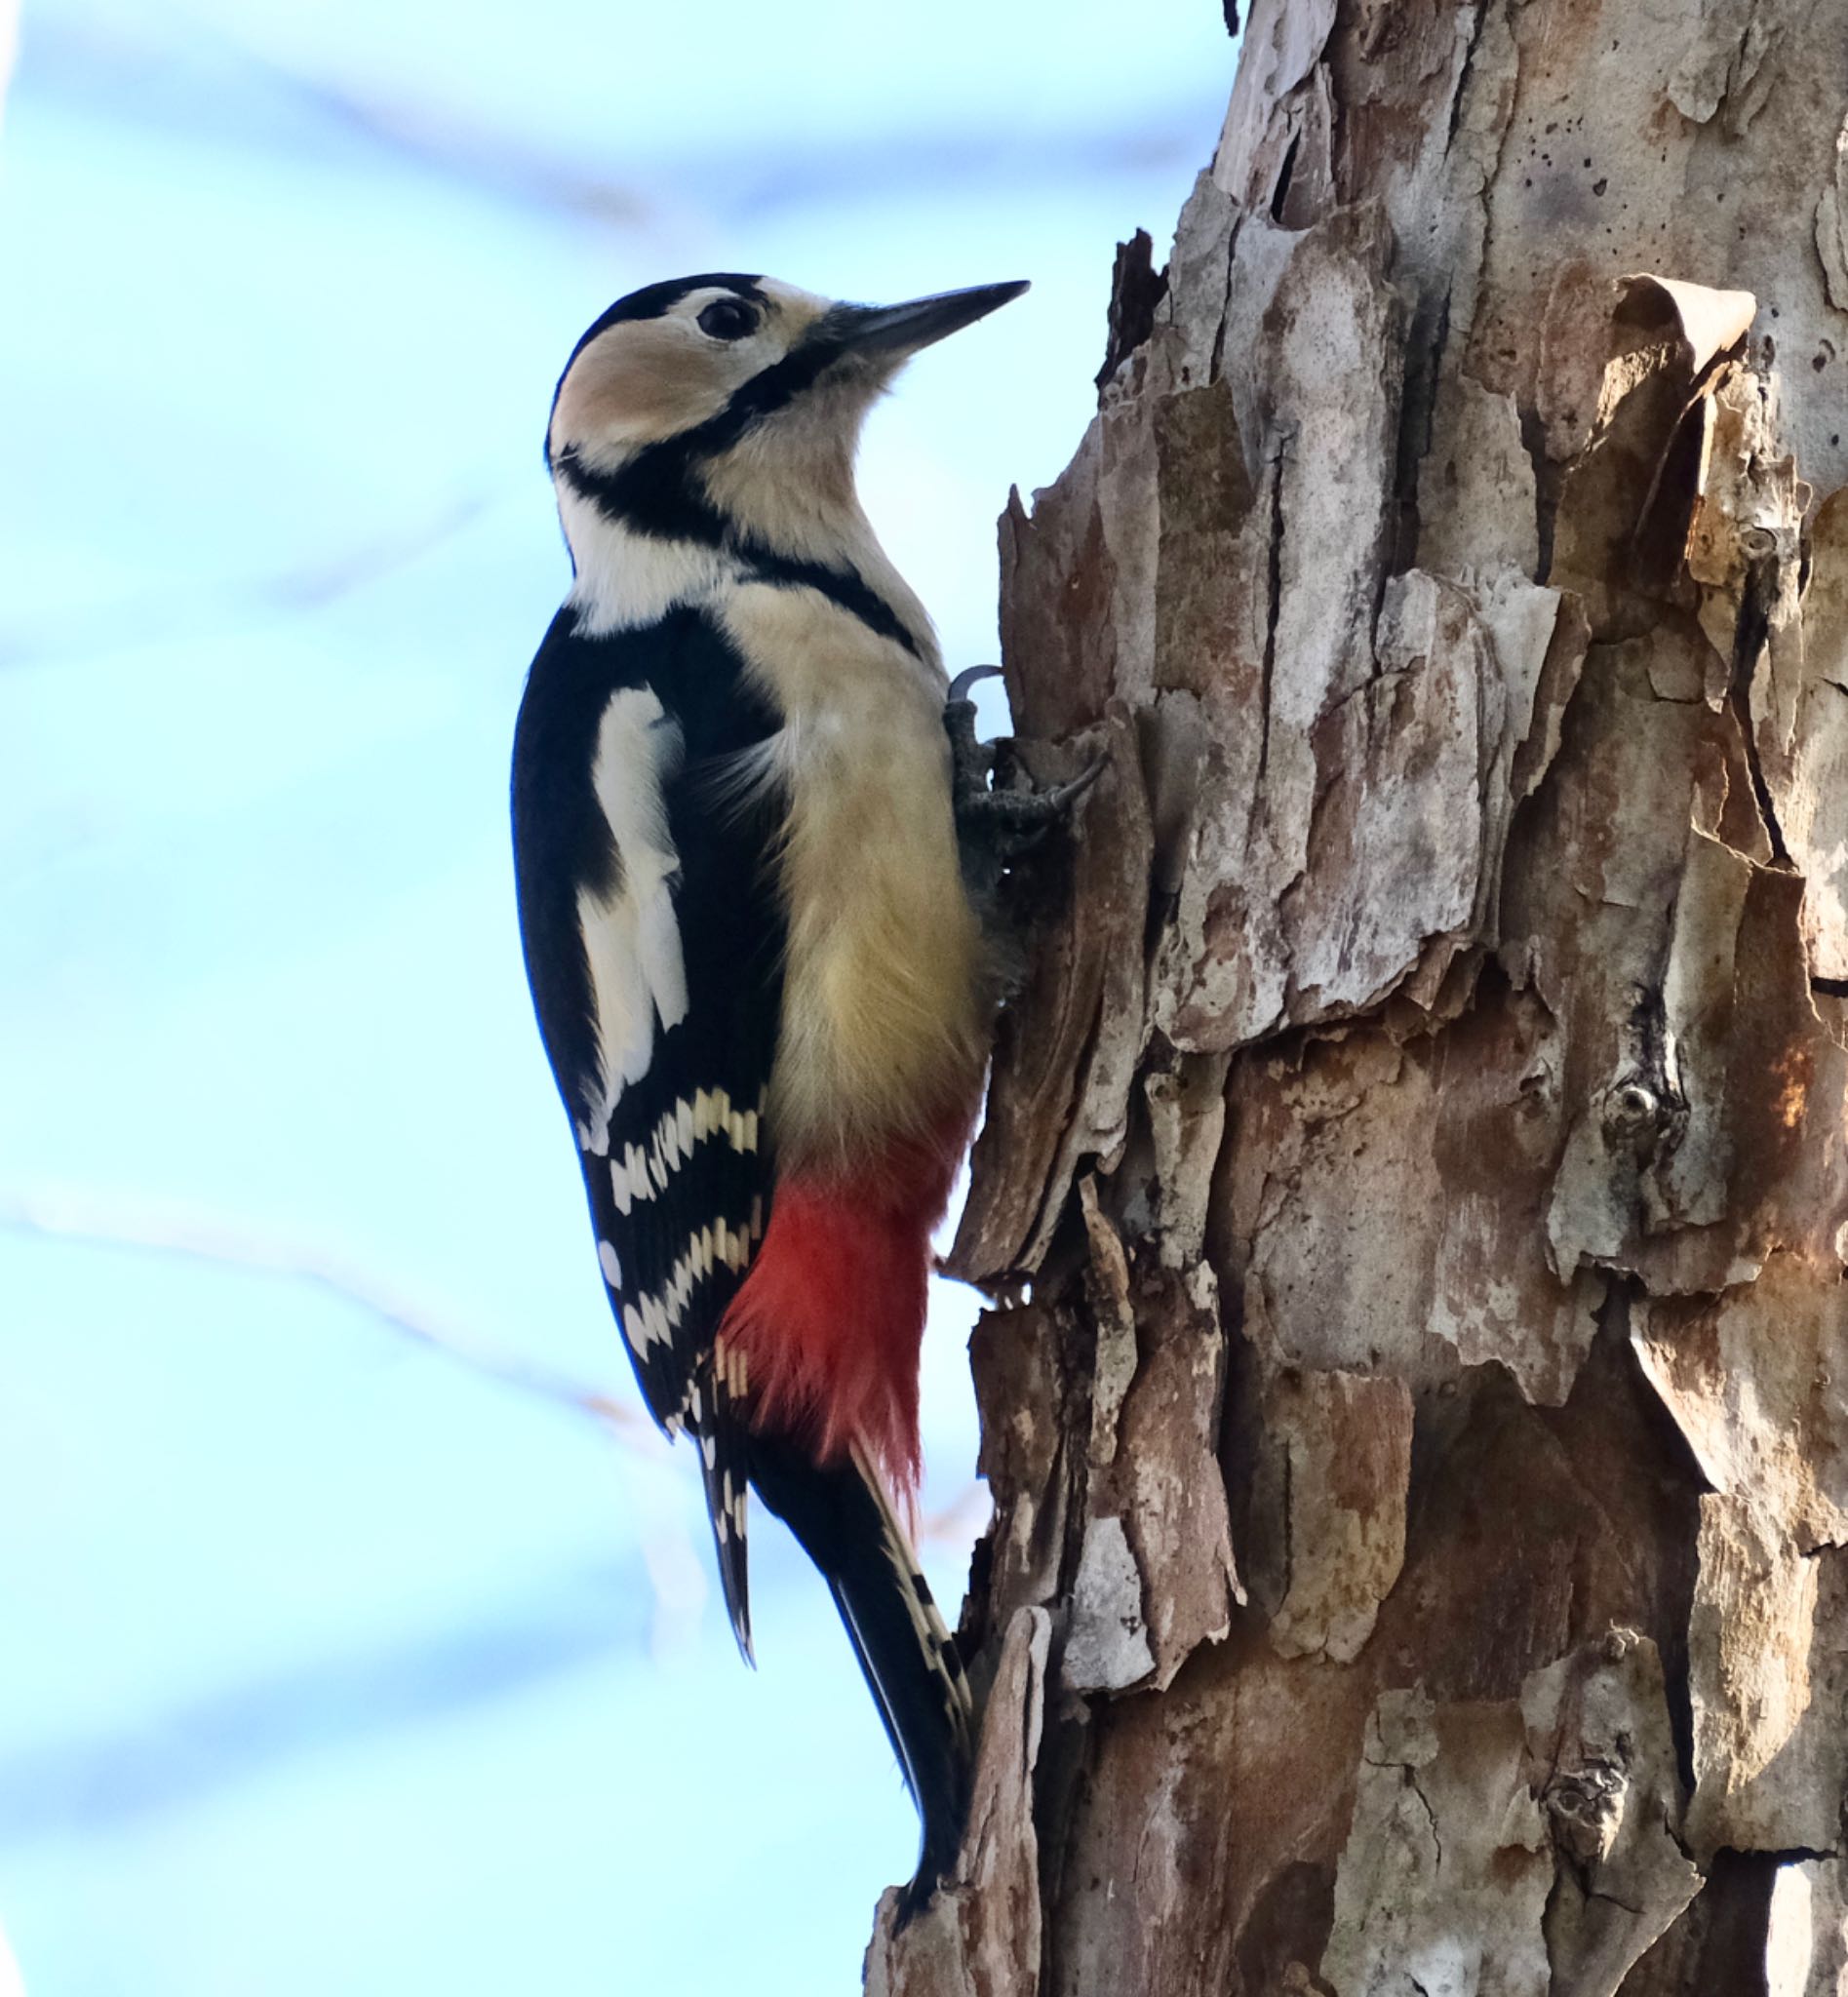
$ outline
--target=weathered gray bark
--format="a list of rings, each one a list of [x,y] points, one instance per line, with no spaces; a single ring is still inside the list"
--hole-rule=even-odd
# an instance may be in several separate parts
[[[1218,155],[1182,215],[1164,291],[1125,261],[1101,411],[1060,482],[1002,522],[1005,659],[1016,721],[1042,775],[1110,751],[1024,998],[1006,1024],[957,1267],[998,1296],[973,1348],[998,1515],[964,1618],[990,1693],[976,1810],[960,1881],[900,1937],[883,1914],[867,1976],[885,1997],[1488,1993],[1848,1992],[1842,1827],[1848,1750],[1848,11],[1839,0],[1258,0]]]

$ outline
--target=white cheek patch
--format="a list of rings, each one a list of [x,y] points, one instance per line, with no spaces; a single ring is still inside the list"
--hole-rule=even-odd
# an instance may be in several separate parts
[[[649,688],[623,688],[612,694],[600,723],[593,775],[595,793],[614,842],[619,867],[618,884],[608,896],[582,889],[577,898],[578,920],[591,981],[601,1074],[601,1092],[586,1122],[587,1150],[608,1154],[609,1119],[623,1087],[647,1074],[653,1052],[657,1020],[662,1032],[684,1021],[688,1006],[684,956],[672,894],[679,862],[667,826],[663,786],[679,767],[681,734]]]

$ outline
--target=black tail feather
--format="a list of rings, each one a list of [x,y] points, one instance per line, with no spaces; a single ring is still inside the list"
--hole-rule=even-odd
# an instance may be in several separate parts
[[[721,1370],[708,1364],[702,1366],[691,1407],[690,1434],[699,1452],[709,1519],[713,1528],[718,1569],[726,1607],[741,1656],[748,1664],[755,1664],[751,1631],[748,1581],[748,1539],[749,1446],[727,1381]]]
[[[748,1484],[728,1437],[723,1430],[693,1436],[702,1453],[702,1473],[723,1595],[735,1640],[745,1664],[755,1665],[749,1604],[747,1541]]]
[[[971,1746],[970,1697],[956,1643],[942,1623],[912,1548],[876,1470],[858,1455],[841,1464],[818,1468],[800,1446],[775,1436],[752,1438],[752,1478],[766,1506],[784,1520],[829,1585],[922,1820],[922,1852],[914,1890],[925,1896],[955,1861],[967,1812]]]

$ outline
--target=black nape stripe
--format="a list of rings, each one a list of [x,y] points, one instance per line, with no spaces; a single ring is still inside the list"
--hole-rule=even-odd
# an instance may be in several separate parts
[[[813,588],[875,632],[920,656],[918,642],[886,601],[856,570],[782,554],[756,536],[741,534],[692,483],[690,462],[639,488],[633,476],[657,446],[616,471],[606,472],[584,465],[574,449],[561,452],[553,467],[579,495],[594,503],[607,520],[651,537],[687,540],[734,553],[755,578],[777,586]]]
[[[760,579],[785,586],[806,586],[815,589],[879,635],[897,643],[915,656],[921,656],[915,638],[888,604],[854,570],[836,570],[821,564],[781,556],[770,550],[747,544],[741,551]]]

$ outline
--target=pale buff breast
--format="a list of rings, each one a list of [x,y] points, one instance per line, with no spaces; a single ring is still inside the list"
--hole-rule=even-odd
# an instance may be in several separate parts
[[[942,672],[812,591],[752,584],[726,594],[726,629],[786,719],[776,758],[791,799],[781,869],[790,924],[779,1051],[769,1096],[776,1145],[785,1163],[848,1163],[972,1103],[984,1058],[984,958],[980,926],[963,888],[952,816]]]

